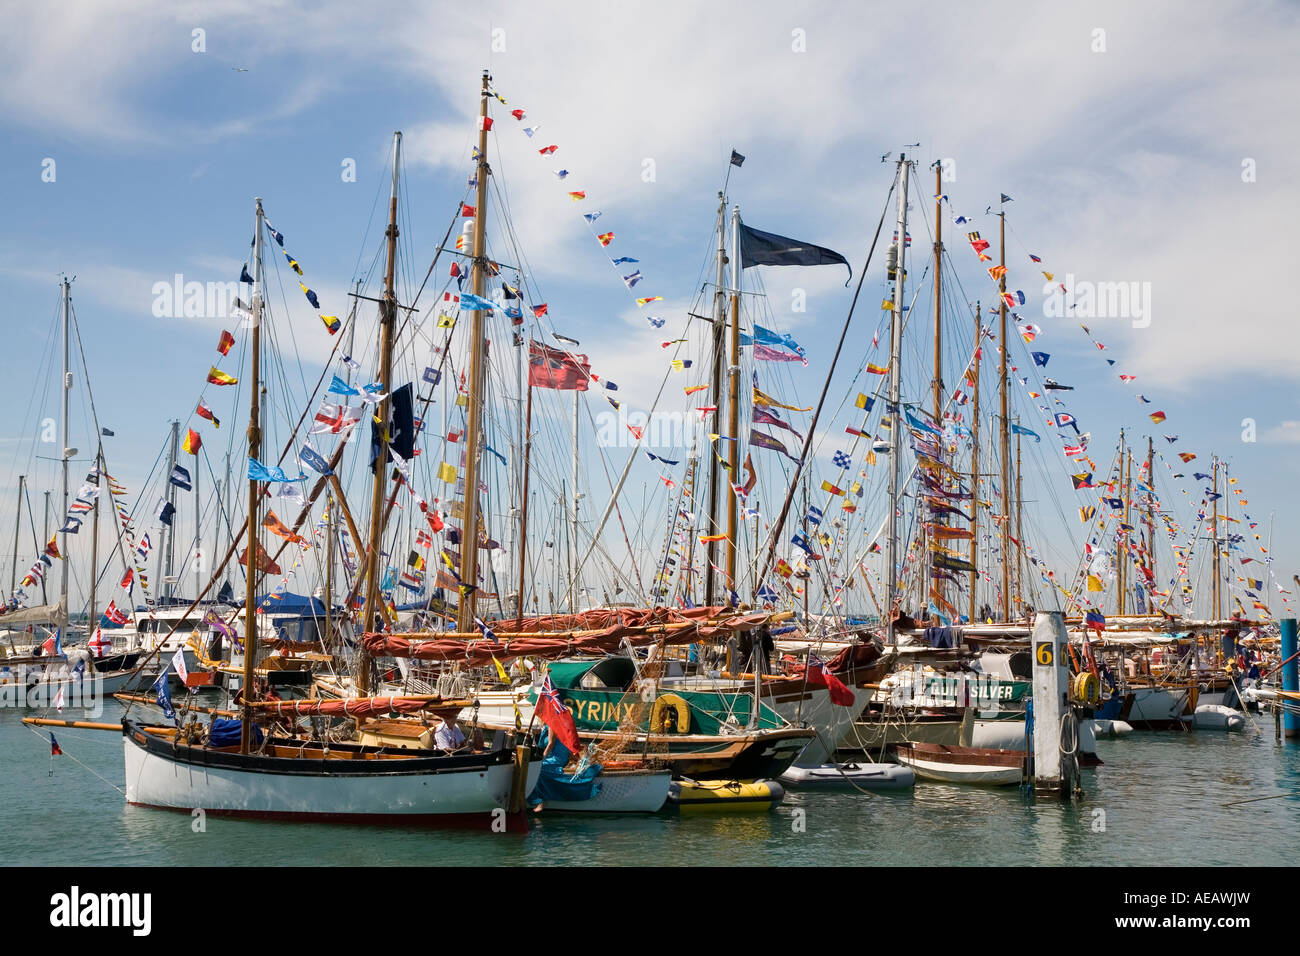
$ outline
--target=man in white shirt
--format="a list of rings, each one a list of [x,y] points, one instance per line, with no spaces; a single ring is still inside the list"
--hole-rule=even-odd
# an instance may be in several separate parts
[[[443,722],[435,732],[434,738],[436,747],[445,751],[450,752],[461,749],[466,743],[466,736],[457,724],[457,716],[453,714],[444,718]]]

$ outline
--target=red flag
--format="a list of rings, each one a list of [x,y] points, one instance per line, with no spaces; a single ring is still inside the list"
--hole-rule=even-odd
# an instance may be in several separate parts
[[[532,387],[552,389],[587,391],[590,368],[586,355],[577,355],[530,341],[529,370],[529,383]]]
[[[260,543],[257,544],[257,569],[265,573],[272,574],[281,574],[281,568],[272,560]],[[247,547],[241,553],[239,557],[239,563],[247,566]]]
[[[234,336],[228,331],[223,330],[217,347],[219,352],[223,355],[227,354],[235,341]]]
[[[548,674],[544,679],[537,701],[535,711],[557,740],[575,754],[580,753],[583,748],[572,713],[561,701],[551,682]]]
[[[811,687],[824,687],[828,689],[831,702],[839,706],[854,706],[854,693],[830,671],[826,664],[814,654],[809,654],[809,665],[806,671],[807,685]]]
[[[468,204],[462,204],[461,216],[466,217],[476,217],[476,207]]]

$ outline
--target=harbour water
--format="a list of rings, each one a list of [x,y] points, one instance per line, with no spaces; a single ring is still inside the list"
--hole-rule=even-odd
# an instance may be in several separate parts
[[[586,865],[1072,865],[1148,865],[1253,866],[1290,864],[1300,851],[1300,745],[1275,743],[1271,716],[1255,717],[1260,733],[1161,732],[1097,741],[1104,766],[1083,771],[1084,798],[1075,806],[1025,799],[1014,788],[997,790],[919,783],[913,792],[868,795],[790,793],[776,812],[735,816],[608,816],[548,813],[533,816],[525,833],[479,831],[273,823],[208,818],[201,833],[188,814],[125,806],[123,794],[123,750],[120,735],[110,732],[55,728],[63,756],[50,757],[48,727],[36,731],[20,722],[26,711],[0,711],[0,841],[5,865]],[[109,703],[99,721],[116,721],[122,705]]]

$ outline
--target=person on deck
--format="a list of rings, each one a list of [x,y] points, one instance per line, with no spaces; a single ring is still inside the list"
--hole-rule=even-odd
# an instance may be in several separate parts
[[[450,753],[460,750],[465,746],[467,739],[465,733],[458,727],[458,718],[454,713],[443,718],[443,722],[435,732],[434,738],[436,747]]]

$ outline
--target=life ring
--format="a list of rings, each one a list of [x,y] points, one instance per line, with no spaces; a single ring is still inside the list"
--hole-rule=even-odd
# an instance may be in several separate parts
[[[1076,698],[1090,705],[1096,705],[1100,700],[1100,682],[1095,674],[1085,671],[1075,676],[1073,690]]]
[[[655,734],[672,733],[684,734],[690,732],[690,708],[688,703],[677,694],[667,693],[657,698],[652,708],[649,722],[650,732]]]

